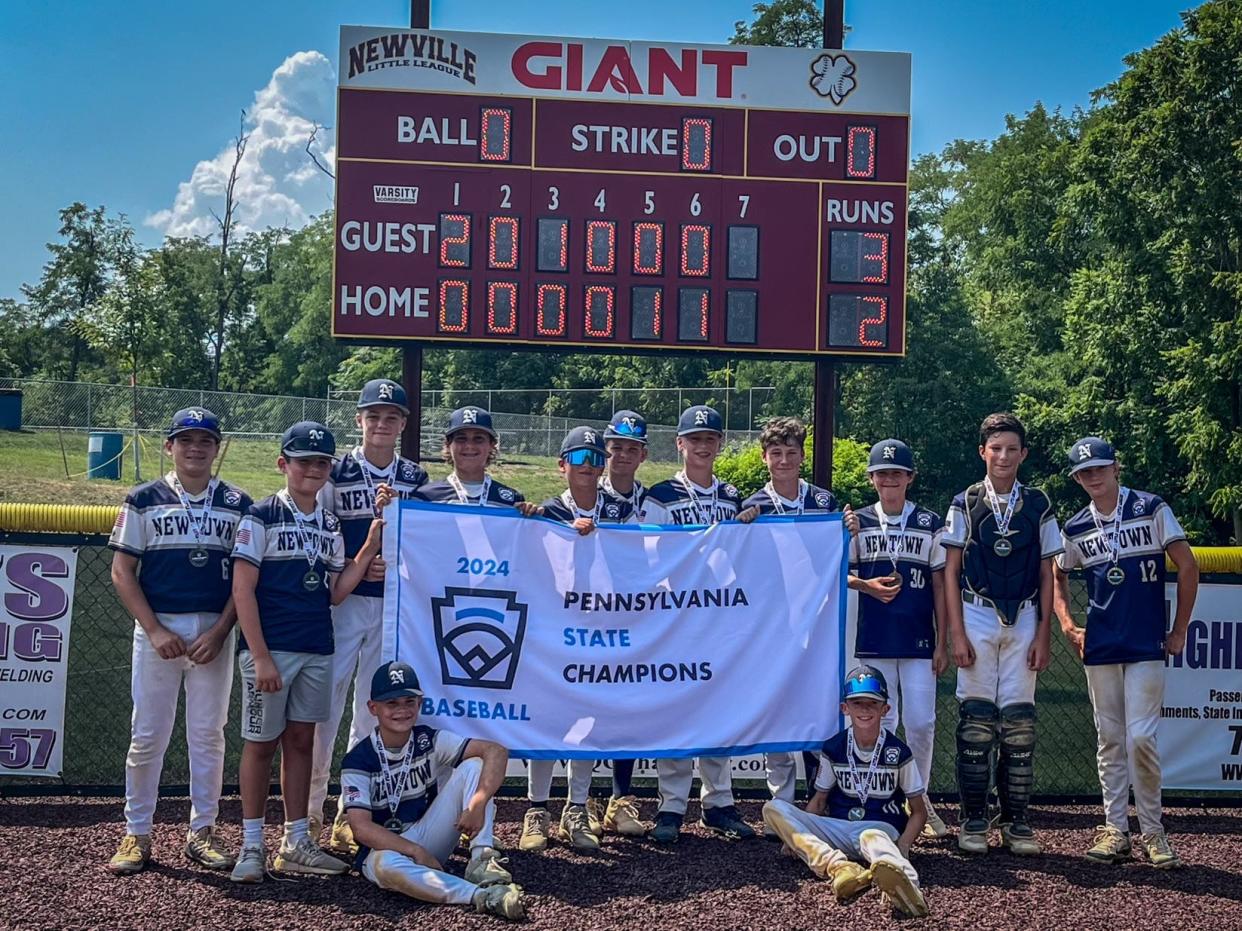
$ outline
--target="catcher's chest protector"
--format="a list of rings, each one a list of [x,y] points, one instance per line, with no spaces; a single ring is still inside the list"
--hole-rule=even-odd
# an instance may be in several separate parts
[[[991,601],[998,611],[1002,624],[1012,626],[1016,621],[1020,603],[1038,596],[1041,554],[1040,539],[1041,522],[1050,505],[1042,492],[1022,485],[1005,537],[1011,545],[1009,555],[1002,557],[995,552],[995,543],[1001,536],[983,484],[977,483],[966,490],[967,543],[963,556],[961,587]]]

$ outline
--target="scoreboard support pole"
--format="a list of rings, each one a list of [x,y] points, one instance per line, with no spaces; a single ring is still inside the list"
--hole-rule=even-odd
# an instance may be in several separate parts
[[[421,345],[405,343],[402,349],[402,385],[405,389],[410,410],[405,427],[401,435],[401,452],[405,457],[415,461],[421,461],[421,442],[423,349]],[[410,11],[410,28],[430,29],[430,0],[411,0]]]
[[[836,377],[834,361],[818,358],[815,362],[813,390],[813,422],[812,479],[814,484],[830,489],[832,485],[833,436],[835,431]],[[844,0],[824,0],[823,29],[823,48],[838,49],[843,48],[844,34]]]

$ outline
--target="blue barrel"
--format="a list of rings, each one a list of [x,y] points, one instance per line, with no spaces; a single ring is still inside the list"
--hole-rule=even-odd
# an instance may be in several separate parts
[[[13,430],[21,430],[22,424],[22,407],[23,395],[21,389],[0,388],[0,429]]]
[[[91,432],[88,439],[87,478],[92,479],[104,479],[119,480],[122,472],[122,452],[124,445],[124,434],[116,432]]]

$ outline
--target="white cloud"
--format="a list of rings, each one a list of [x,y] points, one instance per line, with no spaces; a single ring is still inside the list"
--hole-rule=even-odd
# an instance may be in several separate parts
[[[302,51],[289,56],[274,72],[268,84],[257,93],[246,113],[245,127],[249,138],[235,186],[235,216],[239,233],[272,227],[300,227],[331,205],[331,180],[312,164],[304,149],[316,122],[321,127],[333,121],[336,74],[330,60],[318,51]],[[214,158],[197,163],[189,180],[180,184],[172,207],[149,214],[144,223],[169,236],[208,236],[219,232],[211,210],[222,216],[224,195],[235,154],[231,139]],[[313,149],[319,161],[331,169],[335,157],[334,131],[320,128]]]

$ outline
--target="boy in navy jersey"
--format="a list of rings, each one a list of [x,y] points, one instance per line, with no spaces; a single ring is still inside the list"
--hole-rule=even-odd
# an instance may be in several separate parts
[[[762,489],[745,500],[738,520],[745,522],[763,514],[796,515],[836,512],[839,508],[837,500],[831,491],[808,483],[799,476],[805,457],[806,427],[799,419],[790,417],[779,417],[768,421],[758,440],[770,480]],[[793,802],[796,790],[796,768],[794,755],[788,752],[774,752],[764,755],[767,781],[771,796]],[[806,751],[803,756],[808,786],[814,781],[818,756]],[[846,525],[852,534],[858,530],[857,518],[846,503],[844,510]]]
[[[881,724],[888,709],[888,689],[882,673],[868,666],[860,666],[849,673],[843,687],[841,711],[850,718],[850,725],[823,744],[814,795],[804,811],[780,798],[764,804],[763,819],[792,853],[804,861],[819,878],[831,879],[835,896],[842,903],[865,891],[873,883],[880,888],[886,902],[907,916],[920,917],[929,914],[916,872],[908,859],[909,849],[923,827],[925,816],[925,787],[909,748]],[[861,860],[869,866],[865,870],[855,860]]]
[[[850,542],[850,587],[860,592],[854,655],[881,672],[892,685],[893,699],[883,725],[895,734],[899,715],[924,786],[929,782],[934,741],[937,678],[949,665],[942,629],[944,582],[943,522],[938,514],[906,499],[916,475],[912,450],[901,440],[891,439],[876,443],[870,451],[868,477],[879,498],[875,504],[859,512],[860,529]],[[925,835],[941,838],[949,831],[928,800]]]
[[[375,378],[364,385],[358,398],[356,420],[363,442],[336,464],[318,497],[323,507],[339,520],[347,557],[353,558],[361,548],[376,514],[376,491],[381,485],[389,488],[395,498],[406,498],[427,481],[427,474],[416,462],[396,455],[395,449],[408,415],[406,392],[396,381]],[[383,624],[384,561],[377,554],[364,579],[332,612],[335,651],[333,657],[331,704],[328,719],[316,727],[311,795],[309,805],[311,838],[319,839],[334,747],[350,683],[355,683],[348,747],[370,734],[376,723],[367,708],[365,689],[358,687],[358,674],[364,678],[381,663]],[[352,853],[353,843],[343,808],[338,807],[331,833],[330,848],[342,853]]]
[[[476,910],[516,921],[525,916],[522,894],[493,847],[494,796],[504,779],[508,752],[495,742],[467,738],[417,723],[423,694],[414,670],[405,663],[391,662],[375,670],[371,681],[369,709],[378,722],[373,731],[351,748],[342,761],[342,798],[354,836],[360,845],[354,862],[364,877],[381,888],[433,903],[475,906]],[[471,855],[463,879],[445,871],[442,865],[465,834]]]
[[[333,640],[331,605],[340,603],[359,583],[380,546],[383,521],[373,520],[366,540],[352,560],[346,560],[338,520],[316,502],[335,459],[335,438],[322,423],[300,421],[285,432],[277,465],[286,478],[286,488],[253,505],[239,524],[234,550],[233,594],[242,635],[238,663],[243,680],[241,727],[244,741],[239,778],[243,817],[243,843],[231,877],[234,882],[257,883],[264,878],[266,856],[262,833],[272,761],[279,745],[281,752],[281,787],[286,819],[284,837],[274,865],[287,872],[324,875],[344,872],[348,865],[322,852],[309,833],[308,808],[315,728],[330,713]],[[380,509],[389,501],[388,489],[376,493]]]
[[[1099,437],[1086,437],[1069,448],[1070,474],[1087,493],[1091,502],[1064,525],[1064,552],[1057,560],[1055,610],[1065,635],[1083,661],[1098,734],[1098,766],[1106,818],[1086,856],[1098,862],[1117,863],[1131,856],[1127,794],[1132,784],[1144,851],[1153,867],[1172,868],[1182,865],[1163,830],[1160,762],[1156,740],[1163,699],[1166,656],[1182,651],[1198,587],[1198,566],[1183,531],[1167,503],[1155,495],[1119,486],[1119,466],[1112,445]],[[1089,596],[1086,629],[1077,626],[1070,607],[1067,571],[1081,567]],[[1166,632],[1165,553],[1177,566],[1177,604],[1171,631]]]
[[[483,507],[515,507],[525,515],[538,514],[538,506],[526,501],[520,492],[496,480],[487,473],[487,467],[495,461],[499,443],[490,413],[478,407],[467,406],[452,412],[444,436],[443,457],[453,468],[446,480],[430,482],[418,489],[414,497],[433,502],[476,505]]]
[[[958,676],[957,778],[962,812],[958,849],[972,853],[988,852],[988,796],[996,744],[1000,743],[994,782],[999,796],[1001,841],[1015,855],[1037,855],[1042,851],[1027,816],[1034,781],[1035,705],[1036,677],[1049,663],[1054,558],[1062,551],[1060,533],[1047,496],[1018,481],[1018,469],[1028,454],[1025,428],[1013,413],[993,413],[981,423],[979,453],[985,464],[985,478],[953,498],[941,543],[945,548],[945,614]]]
[[[166,476],[132,489],[120,510],[108,544],[114,551],[111,574],[119,598],[133,618],[132,690],[133,706],[131,743],[126,760],[126,834],[107,868],[118,876],[142,871],[150,857],[150,835],[163,761],[175,720],[179,691],[186,692],[186,732],[190,769],[191,817],[185,855],[210,870],[231,869],[234,859],[214,836],[225,751],[224,731],[232,679],[234,609],[231,597],[229,557],[238,523],[252,501],[244,492],[210,475],[222,439],[217,416],[201,407],[178,411],[173,417],[164,448],[174,466]]]
[[[671,479],[660,482],[648,490],[641,503],[640,522],[646,524],[681,526],[701,526],[738,518],[741,507],[740,495],[733,485],[721,482],[713,473],[714,462],[720,454],[724,436],[722,420],[718,412],[708,406],[698,405],[685,410],[678,421],[677,447],[685,467]],[[699,760],[703,826],[729,839],[750,839],[756,833],[740,817],[733,800],[731,759],[727,757],[704,757]],[[677,842],[693,778],[693,761],[689,759],[657,761],[660,807],[651,837],[660,844]],[[747,516],[757,516],[757,509]]]
[[[591,533],[599,523],[628,523],[634,519],[628,502],[606,493],[600,483],[608,456],[601,433],[593,428],[584,426],[571,429],[562,442],[559,458],[559,470],[566,480],[567,489],[560,495],[542,503],[544,517],[572,526],[581,536]],[[576,849],[599,850],[603,824],[593,810],[589,794],[596,761],[588,759],[570,759],[567,764],[569,798],[560,818],[560,832]],[[540,850],[546,847],[550,823],[547,807],[554,767],[554,760],[528,760],[528,795],[530,806],[524,818],[520,850]]]

